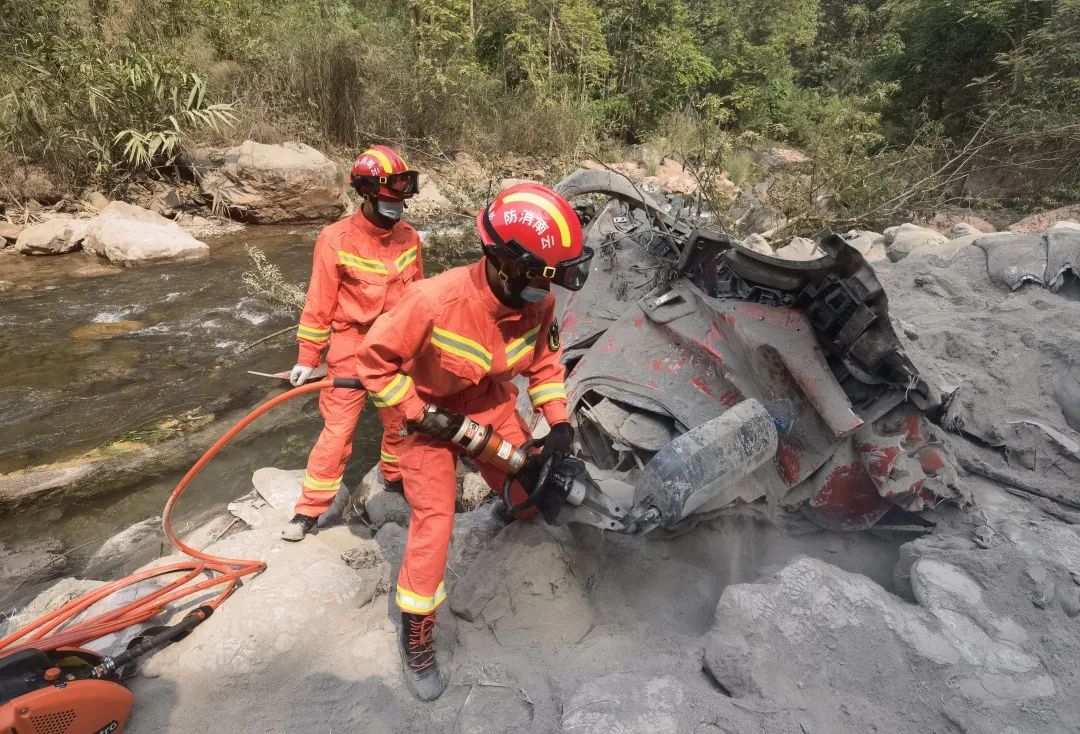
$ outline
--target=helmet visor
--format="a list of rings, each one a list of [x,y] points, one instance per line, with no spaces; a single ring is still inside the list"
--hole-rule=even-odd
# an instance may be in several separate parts
[[[561,262],[554,266],[537,265],[533,257],[528,255],[527,260],[533,260],[525,267],[524,275],[529,278],[543,277],[549,280],[554,284],[572,291],[580,290],[586,282],[589,272],[589,264],[595,252],[589,247],[585,247],[581,255],[571,260]]]
[[[380,184],[386,186],[391,190],[403,196],[410,196],[415,194],[419,191],[418,172],[409,170],[402,172],[389,174],[380,178]]]

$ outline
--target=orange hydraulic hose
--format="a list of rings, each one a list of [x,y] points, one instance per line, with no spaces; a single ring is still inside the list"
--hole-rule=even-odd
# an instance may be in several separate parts
[[[50,651],[61,647],[78,646],[134,625],[149,621],[163,612],[167,605],[207,589],[222,587],[216,596],[205,604],[216,609],[235,589],[241,578],[261,572],[267,565],[261,561],[217,557],[192,548],[178,538],[172,526],[172,514],[181,496],[190,483],[213,457],[242,430],[261,415],[290,399],[334,386],[334,380],[326,379],[292,389],[265,402],[246,415],[215,442],[187,472],[170,494],[162,516],[162,528],[169,541],[179,550],[192,558],[195,562],[181,562],[141,571],[105,585],[69,602],[0,640],[0,653],[5,655],[29,648]],[[98,602],[128,587],[149,579],[172,574],[183,574],[167,584],[129,603],[74,624],[72,620]],[[206,579],[191,583],[204,574]]]

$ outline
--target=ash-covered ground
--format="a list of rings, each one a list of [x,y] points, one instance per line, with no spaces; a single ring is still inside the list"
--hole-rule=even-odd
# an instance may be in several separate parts
[[[554,528],[537,521],[502,526],[484,505],[458,515],[447,580],[451,596],[440,612],[437,638],[451,687],[432,705],[415,702],[400,677],[391,589],[404,544],[407,509],[399,496],[382,493],[370,479],[356,492],[365,522],[331,527],[297,544],[280,543],[277,529],[291,514],[298,472],[265,468],[254,476],[255,495],[231,507],[244,524],[210,546],[211,553],[267,560],[269,570],[249,582],[192,636],[152,657],[130,684],[137,698],[130,732],[248,731],[673,732],[1069,732],[1080,727],[1080,536],[1080,452],[1076,443],[1080,302],[1066,287],[1055,293],[1035,282],[1010,291],[985,241],[931,247],[877,267],[911,356],[953,394],[940,416],[971,508],[943,506],[924,515],[933,525],[922,537],[897,532],[826,533],[794,518],[779,525],[750,510],[711,519],[675,536],[622,537],[587,528]],[[16,625],[97,582],[64,579],[10,623]],[[206,539],[219,535],[221,524],[205,530]]]

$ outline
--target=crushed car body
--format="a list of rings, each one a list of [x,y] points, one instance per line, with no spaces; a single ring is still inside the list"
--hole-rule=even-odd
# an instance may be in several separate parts
[[[960,497],[954,470],[926,414],[941,409],[942,396],[908,358],[890,320],[884,287],[859,252],[829,232],[820,237],[821,258],[803,262],[781,260],[744,248],[725,235],[673,219],[646,193],[614,172],[578,170],[556,188],[571,201],[598,194],[607,200],[593,212],[586,228],[587,245],[597,251],[584,289],[559,295],[558,314],[567,371],[567,391],[583,462],[562,478],[562,503],[544,512],[550,521],[583,523],[630,534],[678,525],[746,502],[803,514],[825,529],[852,530],[871,527],[895,507],[912,514]]]

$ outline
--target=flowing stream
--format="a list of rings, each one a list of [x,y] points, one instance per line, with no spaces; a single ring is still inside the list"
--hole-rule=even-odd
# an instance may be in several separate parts
[[[295,360],[295,340],[287,334],[244,351],[240,348],[295,322],[295,315],[245,291],[240,278],[252,266],[244,246],[256,246],[293,281],[305,284],[310,273],[312,248],[319,226],[261,226],[211,240],[211,259],[201,263],[119,269],[83,252],[54,257],[0,256],[0,277],[31,288],[0,293],[0,473],[71,459],[165,419],[213,406],[252,407],[279,389],[275,381],[247,374],[248,370],[275,372],[290,368]],[[58,539],[69,556],[34,580],[73,573],[99,547],[97,541],[158,514],[182,472],[158,473],[125,490],[84,499],[51,501],[0,520],[0,543],[15,552],[46,538]],[[255,440],[222,451],[187,492],[179,513],[179,527],[198,521],[249,490],[251,472],[260,467],[302,468],[321,425],[315,397],[304,405],[310,420],[264,433]],[[347,481],[357,479],[377,451],[379,424],[372,409],[362,415]],[[428,254],[425,265],[429,275],[452,265]]]

